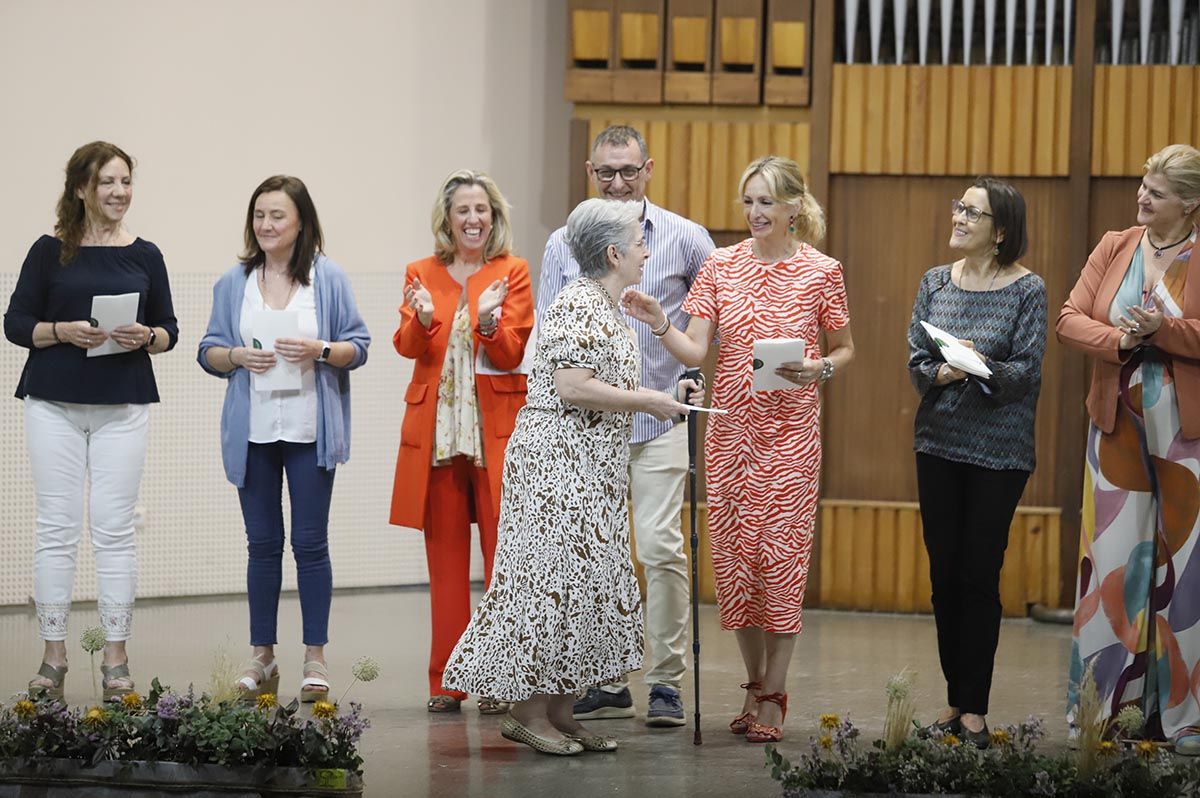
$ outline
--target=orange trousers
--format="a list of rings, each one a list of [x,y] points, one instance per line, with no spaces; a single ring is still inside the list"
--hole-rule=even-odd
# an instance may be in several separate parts
[[[490,582],[497,539],[498,508],[493,506],[487,470],[476,466],[466,456],[456,456],[449,465],[431,468],[425,519],[425,545],[430,583],[431,620],[432,630],[429,669],[429,695],[449,695],[459,700],[467,698],[465,693],[442,689],[442,676],[449,657],[471,618],[470,567],[471,522],[478,523],[485,573],[485,589]]]

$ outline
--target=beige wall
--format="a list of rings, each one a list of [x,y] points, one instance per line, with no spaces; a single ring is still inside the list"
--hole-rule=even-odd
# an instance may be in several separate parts
[[[430,253],[429,210],[441,177],[456,167],[480,168],[492,173],[512,204],[518,252],[536,269],[546,236],[565,219],[568,108],[561,95],[566,11],[557,0],[253,0],[112,0],[104,3],[4,0],[0,4],[0,150],[6,154],[0,209],[0,288],[6,300],[26,251],[36,236],[51,229],[65,161],[75,146],[98,137],[118,143],[138,160],[129,228],[162,247],[171,273],[182,337],[178,350],[155,359],[163,402],[152,414],[152,442],[142,494],[145,528],[139,532],[140,596],[236,591],[244,586],[242,535],[235,494],[221,475],[216,435],[222,385],[194,364],[195,346],[208,317],[211,281],[234,261],[249,193],[262,178],[279,171],[298,175],[307,182],[322,218],[328,255],[348,269],[374,340],[368,365],[354,374],[354,435],[352,462],[338,472],[332,523],[335,582],[341,586],[425,581],[420,538],[385,523],[407,366],[390,347],[403,263]],[[18,400],[0,400],[0,603],[21,602],[29,595],[33,511]],[[12,393],[25,352],[6,342],[0,348],[0,391]],[[80,563],[77,597],[93,596],[89,558]]]

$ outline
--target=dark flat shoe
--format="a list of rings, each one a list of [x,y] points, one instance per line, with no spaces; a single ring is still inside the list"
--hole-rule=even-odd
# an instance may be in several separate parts
[[[927,739],[932,737],[936,734],[942,735],[949,734],[959,735],[963,730],[961,723],[960,716],[955,717],[945,721],[937,721],[919,729],[917,733],[918,737],[922,739]]]
[[[971,731],[960,723],[960,731],[957,733],[962,743],[974,745],[978,749],[983,750],[990,747],[990,732],[985,722],[981,730],[977,732]]]
[[[461,709],[461,701],[449,695],[440,694],[431,696],[427,702],[427,710],[431,713],[446,713],[459,712]]]

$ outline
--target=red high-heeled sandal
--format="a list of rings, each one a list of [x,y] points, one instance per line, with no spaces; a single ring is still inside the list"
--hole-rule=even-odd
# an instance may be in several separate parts
[[[757,716],[751,712],[744,712],[736,717],[729,725],[730,730],[733,734],[740,735],[745,735],[753,723],[757,720]],[[762,689],[761,683],[756,681],[744,683],[740,685],[740,689],[757,691]]]
[[[747,742],[760,743],[777,743],[783,740],[782,724],[786,717],[788,698],[787,693],[772,693],[755,697],[758,703],[769,701],[778,705],[781,709],[781,715],[780,726],[770,726],[754,721],[746,733],[745,738]]]

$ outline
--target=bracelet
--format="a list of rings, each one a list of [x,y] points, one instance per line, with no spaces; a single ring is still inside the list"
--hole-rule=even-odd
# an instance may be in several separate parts
[[[234,347],[230,347],[227,351],[227,358],[229,362],[230,366],[230,371],[236,370],[239,366],[233,361],[232,356],[232,352],[234,351]]]
[[[834,365],[831,359],[825,356],[822,360],[823,365],[820,373],[818,377],[818,380],[823,383],[832,377],[834,373]]]
[[[671,327],[671,322],[669,317],[666,317],[663,325],[658,329],[651,329],[651,333],[656,337],[662,337],[668,332]]]
[[[60,344],[64,343],[57,333],[57,322],[52,322],[52,333],[56,343]]]
[[[498,322],[493,314],[488,322],[479,321],[478,326],[478,330],[481,335],[485,337],[491,337],[496,331],[498,327]]]

